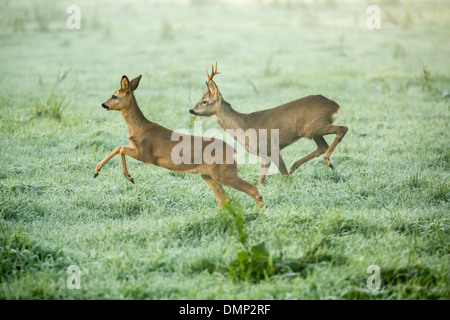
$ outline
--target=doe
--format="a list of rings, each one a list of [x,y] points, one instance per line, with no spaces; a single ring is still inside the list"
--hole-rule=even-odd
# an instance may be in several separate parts
[[[172,158],[172,151],[178,142],[172,140],[173,131],[146,119],[138,105],[133,92],[137,88],[141,78],[141,75],[130,81],[125,75],[121,80],[121,89],[117,90],[102,106],[106,110],[115,110],[120,111],[126,122],[129,133],[129,147],[123,146],[117,147],[105,158],[97,164],[94,173],[95,179],[102,168],[110,159],[118,154],[121,155],[123,173],[126,179],[134,183],[133,179],[127,169],[125,156],[129,156],[146,164],[151,164],[181,173],[198,173],[209,186],[216,197],[220,208],[227,202],[227,197],[222,185],[228,186],[248,194],[257,202],[260,207],[264,206],[263,200],[256,186],[240,178],[237,173],[237,164],[235,160],[227,162],[226,155],[235,152],[231,146],[220,140],[212,138],[204,139],[190,135],[176,134],[183,137],[183,141],[190,141],[194,144],[194,139],[201,139],[202,151],[210,144],[214,142],[216,147],[219,140],[223,145],[223,161],[212,162],[202,157],[201,163],[185,164],[175,164]],[[191,159],[195,158],[195,148],[191,148]]]

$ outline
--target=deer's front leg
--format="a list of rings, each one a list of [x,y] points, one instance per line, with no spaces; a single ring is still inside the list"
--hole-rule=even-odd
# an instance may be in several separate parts
[[[265,180],[266,180],[267,174],[269,170],[271,163],[271,161],[267,159],[263,158],[261,158],[260,171],[258,186],[262,186]]]
[[[128,171],[126,164],[125,155],[127,155],[137,159],[138,155],[137,149],[133,149],[128,147],[124,147],[118,146],[120,147],[115,148],[111,153],[100,162],[98,164],[95,169],[94,174],[94,178],[96,178],[104,164],[106,164],[109,160],[115,156],[120,153],[121,156],[123,173],[127,180],[132,181],[130,182],[134,183],[134,179],[131,177]]]
[[[285,163],[280,153],[278,156],[278,161],[274,161],[279,170],[283,177],[284,176],[288,176],[289,174],[286,167]]]
[[[137,159],[138,155],[138,151],[135,149],[127,147],[121,147],[119,151],[119,152],[121,155],[122,165],[123,173],[126,179],[133,183],[134,185],[134,180],[129,173],[127,168],[126,163],[125,155],[127,155],[136,159]]]
[[[118,154],[119,154],[120,150],[122,147],[118,146],[120,147],[115,148],[110,154],[97,164],[97,165],[94,171],[94,178],[96,178],[98,176],[99,172],[103,166],[105,164],[112,158]]]

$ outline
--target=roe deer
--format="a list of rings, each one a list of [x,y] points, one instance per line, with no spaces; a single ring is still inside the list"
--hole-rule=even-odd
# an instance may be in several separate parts
[[[261,157],[259,185],[263,184],[272,161],[275,163],[283,176],[291,174],[300,166],[310,160],[323,154],[325,164],[333,168],[329,157],[338,144],[343,138],[348,130],[348,126],[337,126],[333,125],[341,110],[340,106],[335,102],[321,95],[310,95],[273,108],[247,114],[237,112],[223,98],[213,78],[217,73],[217,61],[216,67],[212,66],[211,76],[206,69],[208,79],[206,83],[207,89],[202,98],[189,112],[194,115],[203,116],[212,116],[224,130],[234,129],[237,133],[232,137],[237,141],[245,146],[246,150]],[[279,151],[303,137],[313,139],[317,145],[317,150],[295,162],[290,169],[289,174]],[[260,147],[260,128],[269,130],[278,129],[278,153],[274,156],[271,151],[271,143],[267,142],[264,152]],[[246,141],[245,132],[250,129],[256,130],[258,136],[257,145],[252,147]],[[329,147],[323,136],[330,134],[337,134],[334,140]],[[235,130],[239,128],[243,130]]]
[[[134,183],[133,179],[127,170],[125,155],[129,156],[146,164],[153,164],[179,173],[198,173],[209,186],[216,197],[220,208],[228,200],[222,185],[228,186],[246,193],[256,200],[260,207],[264,206],[262,198],[256,186],[240,178],[237,173],[237,165],[235,160],[213,163],[207,164],[202,156],[199,164],[175,164],[172,159],[172,150],[177,143],[171,140],[174,132],[146,119],[137,104],[133,91],[137,89],[141,75],[130,81],[124,75],[121,80],[121,89],[117,90],[102,106],[106,110],[115,110],[120,111],[126,122],[129,133],[129,147],[121,146],[116,148],[96,166],[93,178],[97,177],[104,164],[117,154],[121,155],[123,173],[126,179]],[[184,137],[183,141],[200,141],[201,152],[211,143],[219,144],[223,149],[234,155],[234,149],[224,142],[218,139],[197,137],[176,132],[177,137]],[[194,158],[195,148],[191,148],[191,158]],[[226,157],[225,151],[222,157]]]

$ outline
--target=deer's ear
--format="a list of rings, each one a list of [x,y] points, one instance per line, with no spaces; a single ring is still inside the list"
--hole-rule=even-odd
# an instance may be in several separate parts
[[[216,84],[215,85],[214,81],[210,80],[207,85],[208,87],[209,92],[214,96],[217,96],[218,92],[218,88]]]
[[[130,87],[132,91],[136,90],[139,84],[140,80],[142,76],[143,75],[139,75],[139,76],[130,81]]]
[[[128,79],[127,76],[124,75],[121,80],[121,90],[124,92],[128,91],[130,84]]]

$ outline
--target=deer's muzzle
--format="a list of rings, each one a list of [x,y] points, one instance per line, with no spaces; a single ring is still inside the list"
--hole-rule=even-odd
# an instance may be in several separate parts
[[[109,107],[103,103],[102,106],[104,109],[109,110]]]
[[[193,109],[190,109],[189,112],[190,113],[194,115],[198,115],[197,114]]]

